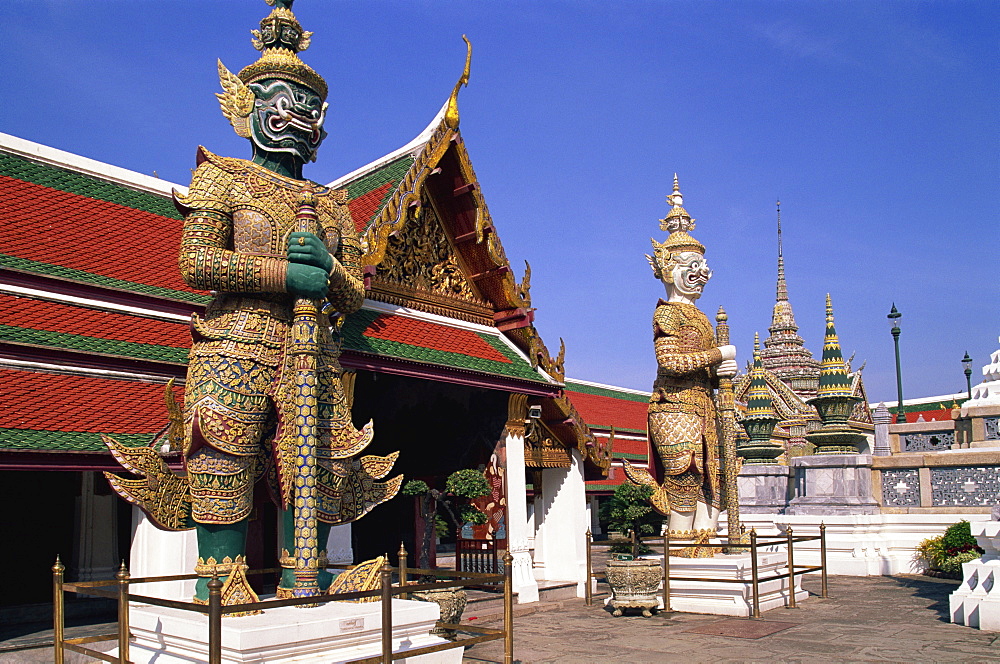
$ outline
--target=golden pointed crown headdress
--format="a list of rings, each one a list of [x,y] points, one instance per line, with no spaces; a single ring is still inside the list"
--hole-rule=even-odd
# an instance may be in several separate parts
[[[691,251],[705,254],[705,247],[688,233],[695,228],[695,221],[683,207],[683,196],[680,191],[678,177],[675,172],[673,182],[673,192],[667,196],[667,200],[672,206],[666,217],[660,220],[660,229],[671,233],[662,244],[651,238],[654,254],[646,256],[657,279],[661,279],[669,271],[669,267],[674,257],[683,252]]]
[[[219,59],[218,67],[223,93],[217,94],[223,113],[240,136],[249,137],[249,125],[247,118],[253,110],[254,96],[248,85],[256,81],[272,78],[291,81],[308,87],[325,100],[328,93],[328,85],[321,76],[299,58],[298,53],[308,49],[313,32],[304,31],[291,10],[294,0],[264,0],[275,9],[260,22],[260,30],[251,30],[253,46],[262,53],[258,60],[242,69],[238,75],[233,75]]]

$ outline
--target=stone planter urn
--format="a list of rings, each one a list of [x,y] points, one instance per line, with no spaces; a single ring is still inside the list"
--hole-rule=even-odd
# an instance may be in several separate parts
[[[613,594],[609,603],[614,608],[613,616],[621,616],[625,608],[641,608],[643,616],[650,617],[660,604],[657,595],[659,589],[662,575],[662,564],[656,560],[641,560],[609,560],[606,566],[606,577]]]
[[[461,588],[447,588],[445,589],[414,592],[409,594],[409,599],[432,602],[438,604],[440,611],[440,622],[444,624],[458,624],[467,604],[467,592]],[[450,638],[453,634],[454,630],[436,627],[430,633]]]

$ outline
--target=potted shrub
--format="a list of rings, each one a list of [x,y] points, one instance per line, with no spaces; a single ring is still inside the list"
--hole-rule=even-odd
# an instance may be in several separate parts
[[[454,471],[446,480],[444,491],[431,487],[423,480],[411,480],[402,487],[402,494],[416,497],[419,511],[424,525],[423,532],[416,533],[418,568],[429,568],[430,554],[437,531],[451,529],[458,536],[464,524],[469,523],[480,525],[486,522],[488,516],[471,504],[471,500],[488,495],[491,491],[488,482],[481,471],[469,469]],[[447,624],[458,624],[467,602],[466,592],[460,588],[444,589],[410,593],[411,598],[423,601],[433,601],[439,605],[441,622]],[[434,630],[438,633],[447,634],[449,630]]]
[[[962,564],[979,558],[985,551],[978,546],[976,539],[971,535],[969,522],[963,520],[948,527],[942,535],[924,540],[917,546],[917,555],[924,561],[928,568],[927,575],[957,579],[962,579]]]
[[[662,518],[653,510],[648,501],[653,491],[650,487],[624,483],[617,487],[613,496],[602,508],[602,514],[611,529],[630,535],[630,541],[614,543],[609,551],[613,554],[631,554],[621,557],[626,559],[609,560],[606,567],[606,579],[612,591],[612,597],[609,602],[614,609],[613,616],[620,616],[625,608],[641,608],[644,616],[649,617],[660,604],[657,596],[662,574],[661,562],[654,559],[645,560],[637,557],[650,552],[650,548],[637,540],[643,536],[657,534],[662,527]]]

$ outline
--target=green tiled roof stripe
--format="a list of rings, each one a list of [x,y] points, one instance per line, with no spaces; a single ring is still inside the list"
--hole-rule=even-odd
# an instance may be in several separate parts
[[[396,182],[402,178],[415,161],[413,155],[405,155],[399,159],[389,163],[374,171],[361,177],[347,185],[348,198],[353,199],[372,191],[388,183]]]
[[[930,402],[919,404],[903,404],[903,412],[906,413],[941,410],[950,410],[953,406],[953,400]],[[898,412],[898,402],[894,404],[886,404],[888,410],[893,413]],[[969,399],[966,397],[964,398],[953,399],[960,406]],[[875,408],[870,408],[873,412]]]
[[[98,433],[88,432],[70,432],[0,428],[0,449],[15,450],[33,450],[97,452],[107,450]],[[134,447],[145,445],[152,441],[153,434],[112,434],[111,436],[124,445]]]
[[[124,186],[72,171],[31,161],[11,154],[0,153],[0,174],[24,181],[78,195],[121,205],[161,216],[177,219],[181,219],[171,200],[167,197],[134,190]]]
[[[58,348],[62,349],[89,352],[166,362],[186,363],[188,353],[187,349],[159,345],[103,339],[83,335],[32,329],[0,324],[0,340],[11,342]]]
[[[437,350],[390,340],[381,339],[364,336],[363,332],[379,312],[363,310],[349,317],[343,329],[344,347],[353,350],[372,354],[476,371],[491,374],[544,382],[543,378],[522,358],[500,341],[488,335],[475,333],[482,339],[510,360],[510,364],[471,356],[455,352]]]
[[[577,392],[592,395],[644,403],[648,403],[649,399],[648,395],[637,394],[583,384],[567,380],[565,384],[567,391]]]
[[[612,454],[613,458],[618,459],[639,460],[644,461],[648,461],[648,455],[646,454],[629,453],[613,451]]]
[[[209,295],[171,289],[112,278],[72,268],[25,259],[5,254],[0,254],[0,266],[88,283],[94,284],[117,290],[121,290],[198,303],[207,304],[210,299]]]

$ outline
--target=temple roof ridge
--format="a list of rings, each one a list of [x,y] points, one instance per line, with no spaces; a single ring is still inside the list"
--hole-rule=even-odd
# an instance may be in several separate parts
[[[339,188],[348,183],[358,179],[368,173],[375,171],[405,155],[415,155],[431,140],[435,131],[445,119],[445,115],[449,105],[450,98],[442,106],[431,122],[412,140],[405,145],[327,184],[331,189]]]

